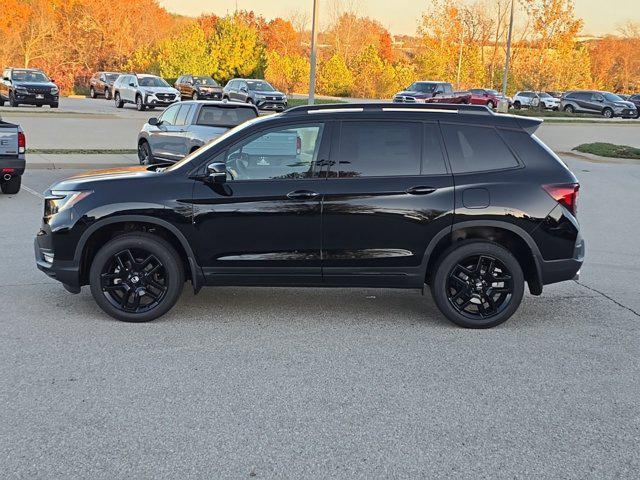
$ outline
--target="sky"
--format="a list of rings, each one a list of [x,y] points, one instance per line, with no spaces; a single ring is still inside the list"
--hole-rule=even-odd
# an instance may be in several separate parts
[[[310,20],[312,0],[159,0],[160,4],[173,13],[196,16],[202,13],[214,13],[220,15],[234,12],[236,5],[240,9],[252,10],[268,19],[276,17],[287,17],[294,11],[307,12]],[[629,20],[640,22],[640,0],[574,0],[576,14],[585,21],[584,34],[599,35],[615,32],[617,26]],[[426,9],[429,0],[395,0],[391,3],[387,0],[345,0],[344,3],[355,2],[358,11],[379,21],[394,34],[415,34],[420,14]],[[322,10],[331,0],[320,0],[321,17],[321,25],[327,23],[326,15],[322,15]]]

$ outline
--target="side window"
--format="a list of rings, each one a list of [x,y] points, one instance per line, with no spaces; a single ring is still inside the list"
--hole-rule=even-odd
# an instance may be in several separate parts
[[[178,126],[185,125],[186,123],[186,119],[187,119],[192,107],[192,104],[185,104],[180,106],[179,110],[175,118],[174,125]]]
[[[518,162],[495,128],[463,125],[445,124],[442,128],[449,157],[454,174],[510,168],[518,166]]]
[[[424,144],[422,155],[422,164],[421,173],[424,175],[432,175],[447,174],[445,161],[440,139],[441,138],[439,128],[437,124],[424,124]]]
[[[451,84],[444,84],[443,86],[445,95],[446,94],[452,94],[453,92],[453,90]]]
[[[99,78],[100,80],[100,81],[104,82],[106,81],[106,77],[105,74],[100,74]]]
[[[298,126],[285,126],[272,129],[255,135],[231,147],[226,159],[227,169],[231,180],[289,179],[309,178],[315,176],[314,167],[316,162],[324,128],[324,124],[307,124]]]
[[[343,122],[341,127],[338,152],[339,177],[410,176],[419,175],[420,171],[422,124],[415,122],[390,121],[380,122]]]
[[[174,125],[175,119],[179,109],[181,108],[181,104],[175,104],[166,109],[158,119],[166,126],[170,126]]]

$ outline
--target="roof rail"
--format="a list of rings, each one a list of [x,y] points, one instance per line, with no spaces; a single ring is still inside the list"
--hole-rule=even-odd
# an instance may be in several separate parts
[[[494,113],[483,105],[452,104],[438,103],[418,103],[412,104],[384,102],[375,102],[371,103],[320,104],[298,106],[287,110],[282,114],[287,115],[295,115],[319,113],[327,113],[375,111],[407,111],[430,112],[453,113],[482,114],[490,115]]]

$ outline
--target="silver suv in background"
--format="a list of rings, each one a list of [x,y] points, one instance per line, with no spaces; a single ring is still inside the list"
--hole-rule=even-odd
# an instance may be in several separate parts
[[[231,102],[191,101],[184,101],[169,107],[157,118],[151,118],[143,127],[138,136],[138,156],[141,164],[152,164],[160,162],[174,162],[181,159],[210,141],[216,139],[228,130],[249,120],[258,117],[258,110],[253,104]]]
[[[523,91],[521,92],[517,92],[512,99],[514,108],[519,109],[525,107],[534,108],[541,106],[546,109],[558,110],[560,103],[560,99],[553,96],[546,92]]]
[[[603,91],[572,91],[564,94],[561,99],[560,109],[568,113],[587,113],[600,114],[607,118],[619,117],[628,118],[637,118],[638,114],[637,108],[633,102],[623,100],[622,98],[615,94]]]
[[[113,98],[117,108],[121,108],[127,103],[131,103],[136,105],[137,110],[143,111],[147,108],[164,107],[172,104],[180,100],[180,92],[171,86],[162,78],[154,75],[142,74],[123,74],[118,77],[113,86]]]
[[[253,103],[260,110],[268,110],[283,111],[287,106],[287,98],[285,94],[277,90],[264,80],[256,79],[232,79],[226,85],[223,90],[223,99],[240,102]]]

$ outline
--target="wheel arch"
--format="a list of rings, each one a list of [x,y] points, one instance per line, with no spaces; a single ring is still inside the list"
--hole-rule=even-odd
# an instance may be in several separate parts
[[[528,283],[530,292],[534,295],[541,295],[543,286],[540,262],[541,254],[535,242],[525,230],[511,223],[499,221],[486,221],[478,220],[457,223],[439,232],[430,242],[425,252],[422,267],[422,273],[426,283],[429,283],[436,263],[444,251],[459,241],[473,239],[490,241],[503,246],[513,253],[522,268],[525,279]]]
[[[181,257],[188,277],[191,281],[195,292],[199,291],[203,285],[204,279],[202,272],[195,259],[195,255],[185,236],[172,224],[162,219],[140,215],[122,215],[98,221],[90,226],[82,235],[75,250],[74,261],[79,267],[80,285],[87,284],[91,262],[101,245],[113,238],[122,234],[138,231],[150,232],[158,235],[171,243]]]

